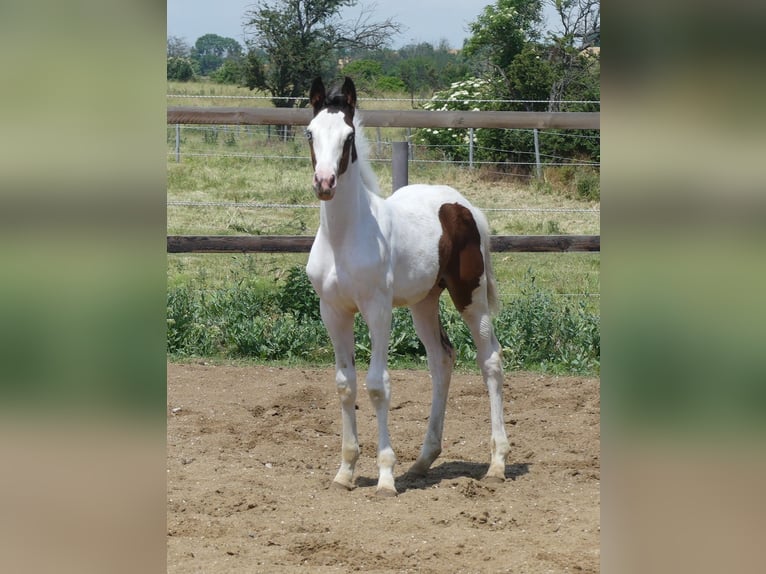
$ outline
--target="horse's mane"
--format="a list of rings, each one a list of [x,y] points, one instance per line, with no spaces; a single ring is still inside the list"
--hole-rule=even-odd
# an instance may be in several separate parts
[[[369,143],[364,135],[362,119],[358,110],[354,115],[353,122],[355,130],[355,142],[359,164],[360,174],[362,183],[366,189],[375,194],[380,196],[382,195],[377,178],[373,170],[369,161]]]

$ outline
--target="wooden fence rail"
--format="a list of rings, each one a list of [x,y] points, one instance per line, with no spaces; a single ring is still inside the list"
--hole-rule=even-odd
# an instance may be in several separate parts
[[[261,252],[298,253],[309,252],[314,240],[314,236],[201,236],[169,235],[167,239],[167,253],[238,253]],[[588,235],[510,235],[510,236],[491,236],[491,251],[496,252],[600,252],[600,236]]]
[[[371,127],[398,127],[475,128],[600,129],[600,112],[519,112],[497,111],[436,111],[414,110],[362,110],[364,125]],[[167,107],[167,124],[250,125],[308,125],[312,117],[311,110],[294,108]],[[314,239],[312,236],[167,236],[167,253],[226,253],[271,252],[294,253],[309,252]],[[600,235],[519,235],[515,236],[491,236],[491,250],[498,252],[600,252]]]
[[[361,110],[364,125],[370,127],[498,128],[579,129],[600,129],[600,112],[523,112],[501,111],[438,111],[416,110]],[[167,124],[253,125],[308,125],[312,117],[311,109],[287,108],[199,107],[179,107],[167,107]]]

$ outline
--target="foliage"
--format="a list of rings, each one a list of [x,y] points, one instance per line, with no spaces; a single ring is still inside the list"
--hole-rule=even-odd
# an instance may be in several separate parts
[[[478,78],[474,78],[453,83],[448,89],[435,93],[430,101],[424,105],[424,109],[432,111],[459,110],[478,110],[480,105],[469,100],[486,99],[491,92],[490,81]],[[469,130],[456,128],[422,128],[415,131],[415,142],[422,145],[427,145],[437,149],[445,159],[456,161],[467,161],[469,156]]]
[[[292,107],[306,104],[305,97],[316,75],[333,76],[337,73],[339,56],[346,48],[381,48],[399,29],[399,25],[389,19],[382,22],[371,23],[364,17],[349,25],[339,17],[342,8],[356,5],[356,0],[273,0],[273,4],[263,0],[245,15],[245,28],[250,36],[247,72],[247,85],[252,89],[259,88],[271,93],[276,107]],[[264,52],[256,52],[256,47]]]
[[[195,76],[193,66],[191,61],[189,58],[181,57],[168,57],[167,62],[167,80],[186,82],[194,80]]]
[[[448,43],[444,41],[437,46],[424,42],[404,46],[397,50],[385,49],[371,50],[349,50],[345,56],[350,61],[342,69],[343,73],[357,79],[356,73],[360,65],[363,78],[369,69],[380,70],[369,86],[370,91],[387,92],[407,92],[411,97],[443,88],[451,83],[464,79],[469,75],[469,66],[460,52],[450,49]]]
[[[222,84],[229,84],[240,85],[243,83],[244,75],[244,69],[241,61],[227,60],[216,70],[210,76],[214,82]]]
[[[490,66],[500,73],[508,69],[516,55],[522,51],[526,42],[537,39],[540,33],[542,6],[541,0],[497,0],[495,4],[487,5],[475,21],[470,24],[472,36],[465,42],[465,51],[467,55],[483,62],[485,66]]]
[[[200,356],[331,364],[333,359],[332,347],[319,315],[319,302],[302,267],[293,267],[272,291],[265,291],[245,281],[236,282],[233,286],[211,290],[195,289],[188,285],[170,288],[167,297],[167,350],[173,357]],[[589,374],[598,373],[600,357],[600,336],[598,315],[586,309],[584,304],[574,306],[541,290],[530,270],[522,283],[519,296],[507,303],[495,320],[496,333],[503,350],[506,368]],[[394,309],[389,356],[394,364],[424,363],[425,351],[415,332],[408,309]],[[444,297],[440,303],[442,321],[456,351],[458,366],[473,368],[477,354],[469,331],[455,309]],[[355,322],[356,357],[358,361],[367,362],[370,356],[369,331],[358,315]]]
[[[435,84],[437,76],[437,72],[430,59],[421,56],[417,56],[403,60],[399,65],[399,75],[406,88],[411,98],[414,99],[415,95]]]
[[[184,39],[176,36],[168,36],[167,41],[167,58],[188,58],[190,55],[190,48]]]
[[[197,63],[199,74],[205,76],[211,75],[228,61],[238,62],[243,57],[242,47],[235,39],[220,36],[216,34],[206,34],[197,39],[194,46],[191,50],[191,59]]]
[[[383,70],[383,66],[380,61],[373,59],[358,59],[350,62],[342,68],[342,73],[353,78],[358,93],[367,95],[371,94],[391,92],[405,92],[405,86],[401,79],[395,76],[385,74]]]
[[[301,321],[320,321],[319,300],[311,284],[305,271],[302,267],[294,266],[287,271],[286,279],[281,289],[277,292],[276,301],[281,313],[291,313]]]
[[[520,296],[502,310],[495,322],[498,339],[503,349],[504,359],[511,369],[539,369],[547,371],[575,373],[589,373],[598,371],[600,363],[600,334],[599,317],[587,310],[584,301],[575,306],[557,302],[552,294],[544,292],[536,286],[534,274],[529,270],[527,276],[520,286]]]
[[[406,88],[403,82],[400,78],[392,76],[382,76],[376,80],[376,88],[379,93],[393,93],[391,92],[399,93],[404,92]]]
[[[560,111],[559,100],[596,101],[600,99],[599,59],[597,54],[582,50],[583,42],[597,42],[598,34],[592,30],[598,27],[597,15],[587,19],[588,24],[571,25],[567,18],[578,21],[578,10],[590,10],[594,0],[560,0],[564,32],[561,36],[551,35],[545,42],[541,38],[541,0],[497,0],[495,4],[487,6],[471,27],[473,35],[466,43],[464,52],[482,78],[453,83],[449,88],[436,93],[426,109],[461,110]],[[511,130],[477,129],[475,133],[474,160],[479,161],[507,163],[514,172],[531,173],[535,162],[534,130],[515,129]],[[600,132],[592,130],[540,130],[539,135],[539,150],[543,161],[559,162],[569,160],[600,161]],[[415,141],[435,148],[445,158],[465,161],[468,157],[467,130],[443,130],[421,129],[416,132]],[[578,185],[576,195],[585,199],[597,199],[600,195],[597,178],[591,171]],[[567,111],[596,111],[595,105],[580,103],[568,105]],[[503,100],[508,102],[469,102],[470,99]],[[578,34],[568,31],[578,29]]]

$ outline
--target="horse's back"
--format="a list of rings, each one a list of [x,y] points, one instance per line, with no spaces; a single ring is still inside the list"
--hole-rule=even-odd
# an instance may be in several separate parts
[[[483,238],[488,232],[488,226],[485,216],[478,208],[474,206],[458,191],[450,186],[442,185],[413,184],[401,188],[386,199],[386,203],[390,206],[395,225],[406,232],[424,232],[431,231],[438,234],[436,238],[437,243],[443,231],[445,212],[441,209],[446,205],[450,205],[453,210],[455,204],[464,207],[470,212],[470,217],[476,224],[477,231]]]
[[[390,204],[416,210],[434,208],[438,209],[442,204],[455,202],[470,206],[470,202],[459,192],[455,189],[446,185],[412,184],[400,188],[385,200]]]

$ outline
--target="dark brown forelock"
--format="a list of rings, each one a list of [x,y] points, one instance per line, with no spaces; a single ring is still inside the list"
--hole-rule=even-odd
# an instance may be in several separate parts
[[[354,108],[350,105],[348,103],[345,95],[341,92],[339,87],[335,87],[331,93],[326,96],[324,106],[328,113],[343,113],[345,122],[351,127],[353,128],[353,124]]]

